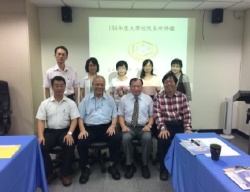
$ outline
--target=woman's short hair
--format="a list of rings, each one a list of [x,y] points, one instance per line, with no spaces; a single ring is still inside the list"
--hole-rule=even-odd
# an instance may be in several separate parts
[[[116,69],[117,71],[119,66],[120,67],[125,66],[126,70],[128,70],[128,65],[126,61],[122,60],[120,62],[119,60],[116,64]]]
[[[94,57],[89,58],[86,62],[85,69],[86,72],[89,72],[89,65],[91,61],[94,65],[98,66],[97,67],[97,71],[95,72],[99,72],[99,65],[98,60]]]

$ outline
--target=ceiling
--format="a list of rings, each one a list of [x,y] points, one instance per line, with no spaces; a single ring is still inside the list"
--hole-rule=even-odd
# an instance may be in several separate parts
[[[146,9],[167,10],[211,10],[217,8],[221,8],[225,10],[245,10],[250,9],[250,0],[29,0],[34,4],[39,7],[58,7],[67,6],[80,8],[103,9]]]

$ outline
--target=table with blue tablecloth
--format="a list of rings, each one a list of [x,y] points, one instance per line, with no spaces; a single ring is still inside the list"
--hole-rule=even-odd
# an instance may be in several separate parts
[[[43,160],[39,144],[36,136],[0,136],[0,145],[20,145],[20,149],[10,158],[0,158],[0,192],[36,192],[39,187],[43,192],[47,192],[48,190],[44,168]]]
[[[176,134],[172,142],[168,152],[165,158],[165,165],[169,172],[171,176],[171,181],[172,185],[176,192],[233,192],[244,191],[224,173],[223,169],[237,166],[241,166],[250,167],[250,156],[236,147],[232,144],[218,135],[214,133],[193,133],[191,134]],[[219,160],[215,161],[208,157],[203,154],[197,155],[192,155],[187,149],[180,145],[181,140],[187,140],[193,138],[218,138],[241,155],[237,156],[221,156]]]

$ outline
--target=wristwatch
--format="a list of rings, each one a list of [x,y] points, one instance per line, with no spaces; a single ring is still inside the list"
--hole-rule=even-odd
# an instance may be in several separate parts
[[[66,133],[72,136],[72,132],[68,131],[70,132]]]
[[[165,130],[165,128],[163,127],[161,127],[161,130]]]

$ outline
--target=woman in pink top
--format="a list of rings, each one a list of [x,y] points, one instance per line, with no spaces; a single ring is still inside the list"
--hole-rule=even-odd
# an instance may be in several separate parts
[[[155,94],[159,92],[161,89],[161,82],[159,78],[153,72],[153,61],[149,59],[147,59],[143,61],[141,74],[140,77],[143,81],[143,87],[142,92],[146,94],[147,94],[153,98]]]

